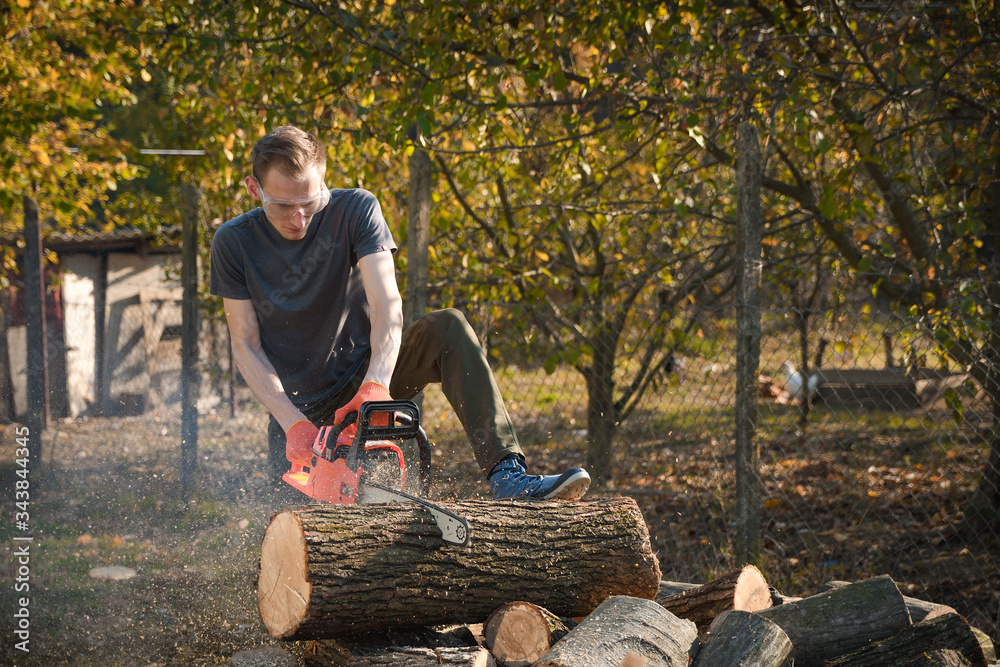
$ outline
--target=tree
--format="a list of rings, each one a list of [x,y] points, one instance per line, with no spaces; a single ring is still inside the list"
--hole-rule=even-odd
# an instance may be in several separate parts
[[[775,157],[763,181],[777,212],[805,216],[821,231],[857,277],[922,320],[947,355],[968,369],[992,399],[995,421],[1000,417],[1000,330],[995,330],[1000,272],[997,181],[1000,150],[1000,73],[997,69],[1000,34],[993,3],[850,3],[834,0],[806,5],[789,2],[752,2],[748,8],[722,12],[725,3],[717,3],[712,33],[715,42],[729,45],[734,63],[744,62],[753,79],[750,83],[755,112],[769,123],[768,139]],[[994,522],[1000,519],[1000,434],[994,432],[983,478],[968,513]],[[733,164],[730,127],[721,125],[705,139],[705,150],[724,164]],[[717,103],[711,86],[702,90],[699,103],[707,108]],[[714,45],[702,45],[704,54],[718,53]]]
[[[128,161],[127,146],[111,137],[101,122],[105,109],[113,105],[129,106],[136,99],[130,90],[136,79],[148,75],[143,68],[147,56],[116,27],[115,21],[130,10],[129,3],[94,0],[56,0],[41,2],[16,1],[0,11],[0,29],[4,37],[0,44],[0,96],[5,100],[0,111],[0,125],[5,129],[0,142],[0,232],[18,230],[22,197],[28,195],[38,200],[41,217],[65,226],[93,224],[93,204],[106,201],[120,182],[136,177],[138,170]]]

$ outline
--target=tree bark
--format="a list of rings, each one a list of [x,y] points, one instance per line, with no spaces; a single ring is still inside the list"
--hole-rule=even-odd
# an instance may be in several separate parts
[[[890,577],[883,575],[793,602],[757,612],[783,629],[793,644],[793,656],[796,667],[820,666],[823,661],[860,648],[871,642],[888,638],[911,624],[909,615],[903,597]]]
[[[432,163],[426,151],[417,147],[410,157],[409,203],[407,225],[407,252],[406,297],[404,303],[404,325],[409,326],[425,315],[427,311],[428,295],[428,267],[432,169]]]
[[[905,665],[917,660],[926,652],[947,649],[957,651],[973,667],[986,667],[987,663],[978,639],[965,619],[956,612],[942,615],[905,628],[887,639],[870,644],[857,650],[829,661],[829,667],[889,667]]]
[[[948,613],[957,613],[952,607],[910,597],[904,595],[903,599],[911,618],[911,623],[917,623],[941,615]],[[827,582],[824,586],[822,590],[830,590],[844,587],[850,585],[850,582],[836,580]]]
[[[538,661],[552,646],[570,631],[565,622],[547,610],[531,603],[520,601],[516,601],[501,606],[491,614],[484,625],[483,633],[485,644],[495,659],[506,667],[527,667]]]
[[[389,628],[401,629],[464,622],[480,622],[503,603],[523,600],[544,607],[561,616],[586,616],[610,595],[628,595],[653,599],[661,576],[644,521],[634,500],[615,496],[591,502],[473,501],[440,504],[468,518],[473,537],[469,548],[445,547],[429,512],[413,504],[329,506],[315,505],[288,509],[273,516],[263,538],[258,586],[260,616],[272,637],[291,640],[334,637]]]
[[[736,516],[737,526],[736,555],[740,562],[757,563],[761,551],[760,449],[757,440],[757,382],[759,367],[761,330],[760,321],[760,289],[762,266],[762,240],[763,214],[761,204],[761,157],[759,136],[756,127],[747,121],[738,126],[737,191],[739,224],[737,230],[738,275],[737,322],[737,378],[735,418],[736,495]]]
[[[617,334],[608,323],[601,327],[593,339],[593,362],[587,374],[588,402],[587,414],[588,432],[588,444],[586,460],[587,467],[597,486],[604,486],[610,480],[613,470],[613,443],[618,421],[618,413],[614,399],[614,366],[617,347]]]
[[[692,621],[701,629],[707,627],[717,617],[725,611],[733,609],[754,612],[771,607],[771,597],[769,588],[761,572],[754,565],[744,565],[743,567],[696,588],[680,592],[664,597],[655,597],[656,602],[679,617]]]
[[[622,596],[615,596],[607,599],[538,662],[534,667],[619,667],[631,653],[651,664],[685,667],[699,647],[696,627],[692,622],[678,618],[652,601]]]
[[[792,645],[787,635],[781,628],[761,616],[748,611],[730,610],[722,613],[711,625],[710,631],[711,637],[699,653],[694,667],[777,667],[784,664],[792,650]]]
[[[666,581],[660,581],[658,592],[655,599],[663,598],[685,591],[697,588],[701,585],[700,584]]]

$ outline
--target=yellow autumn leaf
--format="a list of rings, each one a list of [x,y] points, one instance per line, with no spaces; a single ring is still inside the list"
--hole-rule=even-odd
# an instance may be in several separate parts
[[[548,254],[542,251],[536,249],[535,253],[538,258],[542,261],[545,262],[549,261],[550,258]]]
[[[31,4],[30,0],[17,0],[17,5],[21,8],[29,8]]]
[[[140,71],[140,75],[141,79],[145,82],[151,82],[152,78],[149,72],[143,67]]]
[[[33,145],[29,148],[34,154],[41,165],[45,166],[49,166],[51,162],[47,152],[43,147],[37,145]]]
[[[766,500],[764,504],[766,509],[770,510],[776,508],[781,502],[781,500],[777,498],[772,498],[767,500]]]

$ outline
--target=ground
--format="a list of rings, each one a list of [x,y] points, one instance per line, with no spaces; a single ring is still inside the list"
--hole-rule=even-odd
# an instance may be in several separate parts
[[[171,413],[125,418],[80,420],[56,423],[45,433],[42,469],[30,471],[29,528],[23,533],[11,522],[15,512],[16,425],[0,426],[0,466],[6,520],[0,530],[4,586],[0,607],[4,628],[3,663],[23,665],[222,665],[235,651],[275,644],[300,655],[303,646],[269,639],[257,615],[255,579],[261,537],[271,514],[306,499],[291,488],[271,488],[266,480],[265,419],[259,407],[248,404],[231,417],[227,411],[200,418],[198,469],[187,491],[179,474],[179,416]],[[767,472],[764,495],[768,511],[761,569],[768,580],[790,595],[809,595],[825,580],[889,573],[912,595],[954,605],[995,638],[997,575],[984,581],[978,573],[995,563],[996,540],[983,544],[984,553],[959,542],[949,546],[949,533],[915,527],[914,548],[903,554],[888,549],[878,533],[886,524],[870,520],[893,505],[859,505],[842,495],[847,472],[838,457],[843,447],[816,450],[816,443],[791,435],[771,446],[783,448]],[[644,512],[666,580],[703,581],[731,566],[731,523],[723,519],[725,492],[714,493],[731,482],[731,462],[669,438],[632,440],[611,486],[635,498]],[[487,497],[488,491],[461,437],[435,443],[432,498]],[[21,594],[14,591],[19,565],[13,551],[25,544],[14,537],[33,534],[30,546],[30,654],[16,651],[12,624]],[[570,436],[549,439],[529,450],[536,471],[551,472],[583,463],[583,439]],[[795,496],[827,493],[826,515],[809,517],[826,530],[793,532]],[[94,567],[120,565],[135,569],[136,577],[122,581],[100,581],[88,575]],[[935,589],[916,583],[931,565],[952,573],[946,583]],[[931,483],[924,490],[938,507],[949,507],[948,489]],[[882,478],[887,498],[894,487]],[[939,510],[934,521],[948,523]]]

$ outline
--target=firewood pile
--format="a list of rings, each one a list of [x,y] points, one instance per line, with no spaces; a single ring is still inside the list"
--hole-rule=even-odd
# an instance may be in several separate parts
[[[409,505],[304,506],[274,515],[262,541],[258,596],[261,617],[270,634],[277,639],[303,640],[306,666],[436,666],[639,667],[656,665],[841,667],[933,665],[999,667],[991,640],[950,607],[903,596],[888,575],[855,582],[831,582],[818,594],[802,598],[784,596],[769,587],[761,571],[749,564],[703,585],[663,582],[645,524],[633,499],[614,497],[585,502],[469,501],[441,504],[468,518],[474,539],[468,548],[446,548],[425,510]]]

